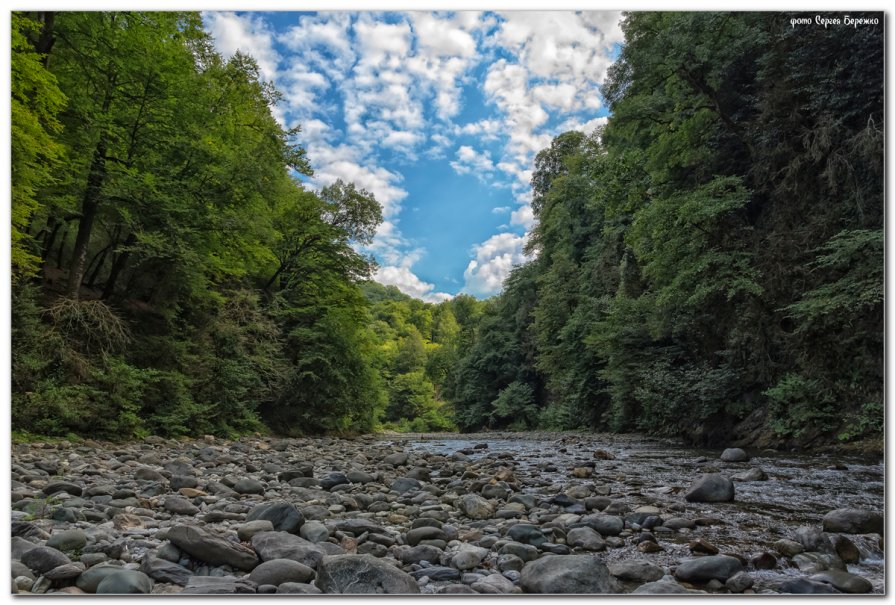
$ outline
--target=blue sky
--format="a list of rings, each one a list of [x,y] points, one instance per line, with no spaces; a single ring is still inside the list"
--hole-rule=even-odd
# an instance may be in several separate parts
[[[202,16],[219,52],[228,57],[239,49],[257,59],[263,78],[273,83],[285,96],[273,111],[284,126],[302,125],[299,141],[307,150],[315,174],[307,186],[322,187],[339,178],[371,191],[383,206],[385,219],[368,249],[380,263],[375,279],[426,301],[440,301],[463,291],[482,298],[498,293],[512,266],[525,261],[523,247],[533,223],[529,182],[535,154],[560,133],[572,129],[590,132],[607,118],[598,88],[623,41],[617,12],[526,11],[490,12],[342,12],[310,13],[268,12],[205,12]]]

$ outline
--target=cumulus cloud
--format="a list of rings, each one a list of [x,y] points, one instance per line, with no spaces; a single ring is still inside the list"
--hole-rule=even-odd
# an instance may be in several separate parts
[[[457,151],[456,160],[450,162],[451,167],[459,174],[472,174],[481,180],[494,171],[494,165],[492,160],[488,157],[487,153],[478,151],[469,146],[463,145]]]
[[[502,289],[503,283],[513,267],[526,262],[527,258],[524,252],[524,248],[528,238],[527,234],[521,236],[511,233],[501,233],[491,237],[484,242],[473,247],[474,259],[470,261],[464,273],[465,284],[463,291],[476,296],[485,297],[496,294]]]
[[[258,65],[261,76],[265,81],[272,82],[276,81],[278,73],[278,64],[281,58],[273,46],[274,36],[266,22],[260,17],[248,15],[237,15],[232,12],[211,12],[203,14],[204,23],[208,31],[214,39],[216,48],[225,58],[229,58],[238,51],[252,56]]]
[[[452,295],[442,292],[435,292],[434,284],[424,282],[407,267],[401,266],[383,266],[378,269],[374,275],[376,281],[384,285],[395,285],[401,292],[428,302],[436,303],[451,299]]]
[[[535,221],[532,208],[530,204],[527,204],[512,212],[510,221],[511,225],[519,225],[529,231],[533,226]]]

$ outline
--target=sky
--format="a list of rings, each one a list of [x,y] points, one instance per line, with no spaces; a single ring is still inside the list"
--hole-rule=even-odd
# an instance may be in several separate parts
[[[361,250],[374,256],[379,264],[374,279],[425,301],[438,302],[463,292],[481,298],[497,294],[512,267],[525,261],[524,245],[532,225],[530,179],[535,155],[557,135],[571,129],[589,132],[606,121],[607,112],[599,88],[623,41],[618,12],[528,11],[490,12],[231,12],[207,11],[202,17],[218,51],[227,58],[238,50],[256,58],[263,79],[274,84],[283,95],[273,115],[286,127],[301,126],[298,142],[306,149],[314,174],[305,185],[317,189],[340,179],[372,192],[382,206],[384,219],[371,245]]]

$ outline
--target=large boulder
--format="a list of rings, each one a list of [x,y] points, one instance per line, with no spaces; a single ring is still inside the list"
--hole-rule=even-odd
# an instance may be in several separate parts
[[[884,531],[884,520],[882,515],[870,511],[848,508],[834,509],[825,515],[822,522],[824,531],[854,534],[876,533],[882,535]]]
[[[417,582],[408,574],[384,561],[368,555],[337,555],[325,557],[319,564],[316,584],[324,593],[331,594],[416,594],[420,592]]]
[[[72,562],[64,553],[54,548],[46,546],[38,546],[24,552],[21,556],[21,562],[30,569],[41,574],[55,568]]]
[[[550,555],[528,563],[522,568],[519,584],[525,593],[556,594],[590,594],[595,593],[610,594],[619,592],[619,586],[605,565],[593,556],[585,555]]]
[[[690,488],[685,495],[685,499],[689,502],[730,502],[734,500],[734,485],[728,478],[721,474],[717,473],[705,474],[692,484]]]
[[[688,560],[677,566],[674,574],[677,579],[687,582],[694,582],[701,583],[708,582],[713,579],[723,582],[743,569],[743,565],[738,558],[724,555],[717,555],[713,556],[706,556]]]
[[[173,527],[168,531],[167,538],[176,546],[193,557],[213,565],[229,565],[234,568],[249,571],[260,562],[254,551],[240,544],[212,534],[193,526],[179,525]]]
[[[273,525],[275,531],[287,532],[293,534],[299,534],[300,528],[304,522],[304,518],[302,514],[293,504],[286,502],[274,502],[260,504],[254,507],[248,514],[246,518],[247,522],[258,520],[269,520]]]

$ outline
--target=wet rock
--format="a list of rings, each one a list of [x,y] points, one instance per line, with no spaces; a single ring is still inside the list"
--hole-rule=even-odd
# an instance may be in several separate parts
[[[685,561],[678,565],[674,574],[677,579],[688,582],[704,583],[712,579],[724,581],[742,570],[743,564],[736,558],[724,555],[715,555],[702,557]]]
[[[325,557],[319,564],[316,584],[324,593],[331,594],[414,594],[419,593],[418,584],[412,576],[379,559],[366,555],[339,555]]]
[[[696,526],[693,520],[677,517],[673,517],[663,521],[662,526],[672,530],[687,529],[692,529]]]
[[[803,546],[806,551],[811,551],[833,553],[834,549],[829,537],[824,534],[820,528],[808,526],[800,526],[795,533],[795,539]]]
[[[744,462],[749,460],[748,454],[743,450],[739,448],[727,448],[722,453],[720,457],[721,460],[727,462]]]
[[[838,590],[845,593],[870,593],[873,589],[872,583],[866,579],[854,574],[844,571],[831,569],[812,575],[808,580],[830,584]]]
[[[831,584],[801,578],[784,581],[779,587],[779,592],[790,594],[841,594]]]
[[[884,521],[882,515],[871,511],[849,508],[834,509],[825,515],[822,522],[824,531],[853,534],[876,533],[882,535],[884,531]]]
[[[250,549],[240,544],[212,534],[193,526],[179,525],[171,528],[167,534],[167,538],[180,549],[198,559],[214,565],[229,565],[237,569],[248,571],[252,569],[259,563],[258,556]]]
[[[824,553],[812,552],[806,552],[793,556],[792,563],[801,570],[807,573],[815,573],[829,569],[845,569],[845,565],[836,555]]]
[[[717,473],[705,474],[699,479],[693,483],[685,495],[685,499],[689,502],[729,502],[734,500],[734,484],[726,477]]]
[[[463,514],[472,519],[487,519],[491,518],[494,512],[493,506],[485,499],[475,494],[464,494],[458,499],[456,504]]]
[[[246,517],[246,521],[265,520],[270,521],[273,525],[275,531],[298,534],[301,526],[304,522],[304,518],[301,512],[292,503],[280,501],[260,504],[256,506],[250,511]]]
[[[644,583],[649,582],[655,582],[661,579],[664,575],[663,569],[644,560],[628,560],[608,565],[609,572],[618,579],[624,581]]]
[[[700,554],[715,555],[719,554],[719,550],[717,547],[706,540],[700,538],[689,543],[688,547],[691,552],[695,554]]]
[[[82,550],[87,543],[87,536],[85,532],[79,529],[71,529],[53,533],[47,541],[45,545],[63,552],[72,552]]]
[[[527,563],[521,572],[520,585],[524,592],[546,594],[584,594],[597,593],[610,594],[619,592],[618,584],[605,565],[594,557],[589,555],[579,555],[557,556],[553,555],[541,558]]]
[[[149,594],[152,589],[152,581],[147,575],[139,571],[133,570],[121,570],[116,573],[111,574],[105,577],[98,585],[96,589],[96,594]]]
[[[232,576],[193,576],[180,594],[188,595],[193,594],[255,594],[258,586],[253,582],[246,578],[239,578]]]
[[[766,553],[761,553],[750,558],[749,563],[755,570],[768,570],[776,568],[778,563],[777,559],[773,554],[765,552]]]
[[[276,559],[274,560],[266,561],[255,567],[249,575],[248,579],[260,586],[266,584],[277,586],[286,582],[306,583],[313,579],[315,574],[313,569],[295,561],[287,559]]]
[[[37,546],[21,555],[21,562],[38,574],[42,574],[54,568],[70,563],[72,562],[66,555],[57,549],[45,546]]]
[[[654,541],[644,541],[637,544],[637,550],[642,553],[648,554],[652,554],[660,552],[664,552],[664,548]]]
[[[150,555],[146,555],[141,563],[140,570],[150,578],[158,582],[174,584],[181,586],[186,586],[190,578],[194,575],[192,571],[176,563]]]

